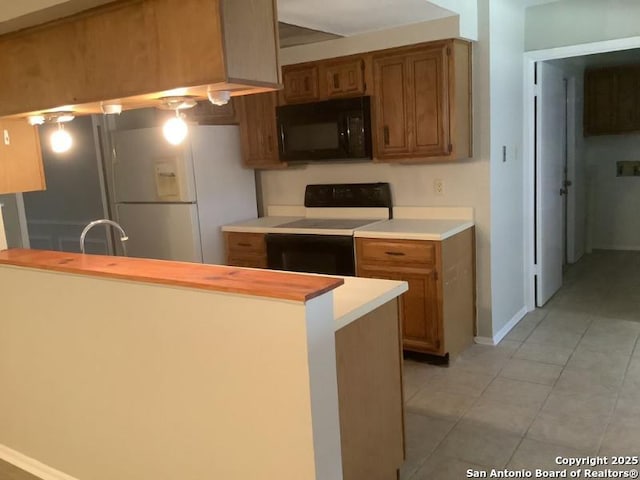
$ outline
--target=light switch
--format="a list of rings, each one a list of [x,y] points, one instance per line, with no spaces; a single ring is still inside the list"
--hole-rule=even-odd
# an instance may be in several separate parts
[[[3,133],[4,145],[9,146],[10,144],[10,135],[8,130],[4,128]]]

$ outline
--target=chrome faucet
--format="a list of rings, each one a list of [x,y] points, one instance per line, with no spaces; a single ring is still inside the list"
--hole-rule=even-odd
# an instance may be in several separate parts
[[[116,222],[108,219],[100,219],[91,222],[85,227],[81,234],[80,241],[80,247],[83,254],[85,253],[85,238],[87,234],[94,226],[102,224],[110,225],[118,229],[121,235],[120,240],[122,244],[123,254],[125,256],[127,256],[126,246],[125,243],[128,239],[127,235],[123,228]]]

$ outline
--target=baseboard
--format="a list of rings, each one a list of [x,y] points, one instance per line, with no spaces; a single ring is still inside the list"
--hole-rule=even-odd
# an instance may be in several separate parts
[[[494,346],[498,344],[518,323],[527,313],[527,309],[526,306],[520,309],[493,337],[484,337],[476,336],[474,339],[475,343],[486,345]]]
[[[596,246],[592,246],[592,250],[602,250],[623,251],[640,251],[640,246],[636,245],[600,245]]]
[[[478,344],[491,346],[495,346],[495,344],[492,338],[490,337],[483,337],[478,336],[474,337],[474,342]]]
[[[14,450],[1,444],[0,445],[0,459],[43,480],[78,480],[78,479],[55,469],[21,453]]]

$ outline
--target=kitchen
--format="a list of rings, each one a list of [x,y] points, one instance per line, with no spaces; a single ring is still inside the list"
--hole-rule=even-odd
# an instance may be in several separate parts
[[[336,180],[348,183],[354,183],[387,181],[391,178],[392,187],[400,183],[403,188],[393,190],[396,205],[415,205],[416,195],[420,195],[422,205],[442,205],[450,202],[450,206],[469,205],[477,207],[478,237],[478,298],[479,314],[478,322],[481,335],[489,336],[500,329],[500,319],[504,317],[508,320],[512,314],[503,315],[499,303],[490,299],[491,278],[488,274],[488,260],[486,247],[489,243],[488,216],[484,202],[477,199],[489,194],[477,179],[484,179],[489,165],[481,159],[489,158],[486,152],[487,144],[483,141],[474,143],[480,148],[477,161],[464,161],[453,164],[440,164],[430,165],[428,169],[417,166],[405,165],[396,166],[384,164],[375,165],[375,170],[361,164],[337,165],[319,165],[306,168],[287,169],[286,171],[261,172],[261,185],[264,205],[302,206],[305,186],[309,184],[322,183],[336,183]],[[435,179],[444,178],[444,196],[438,196],[432,188]],[[480,88],[474,88],[474,96],[481,105],[489,97],[477,92],[484,92],[481,82]],[[478,82],[476,74],[483,80],[482,63],[480,69],[474,69],[474,82]],[[491,319],[491,308],[494,303],[494,315],[497,319],[492,326],[490,320],[487,328],[486,318]],[[484,108],[479,108],[479,119],[481,126],[484,121],[482,117],[488,110]],[[370,40],[374,50],[385,48],[388,44],[380,45]],[[438,33],[423,33],[422,41],[437,40],[424,37]],[[445,18],[440,24],[443,29],[451,27]],[[336,52],[325,56],[329,58],[336,57],[346,53]],[[304,60],[313,60],[312,55],[289,63],[298,63]],[[506,255],[510,252],[506,249],[500,252]],[[510,160],[504,168],[511,168]],[[440,38],[458,36],[452,34]],[[508,257],[503,257],[501,261],[508,261]],[[477,54],[482,58],[482,50]],[[495,282],[501,281],[496,277]]]

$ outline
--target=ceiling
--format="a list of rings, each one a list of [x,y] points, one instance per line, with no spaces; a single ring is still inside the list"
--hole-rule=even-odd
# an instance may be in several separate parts
[[[317,0],[277,0],[280,25],[280,39],[282,47],[311,43],[414,23],[437,19],[455,15],[455,13],[424,0],[322,0],[322,9],[318,9]],[[76,13],[80,11],[114,1],[115,0],[0,0],[0,34],[32,26]]]
[[[337,38],[342,36],[289,24],[282,22],[278,22],[279,32],[279,37],[280,47],[283,48],[304,44],[320,42]]]
[[[394,27],[452,16],[456,13],[434,5],[425,0],[322,0],[320,9],[317,0],[278,0],[278,12],[279,20],[286,23],[343,36],[349,36],[371,31],[376,31]]]

